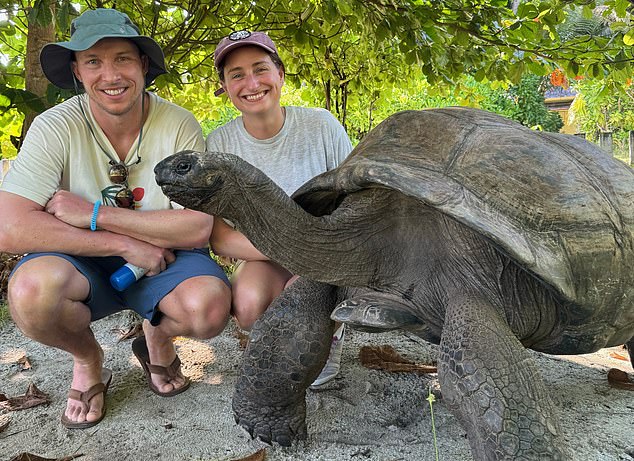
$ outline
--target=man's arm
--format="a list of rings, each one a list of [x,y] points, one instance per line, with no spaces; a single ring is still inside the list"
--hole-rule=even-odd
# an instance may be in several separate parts
[[[166,265],[174,260],[173,254],[168,250],[128,236],[106,231],[95,232],[70,225],[56,218],[53,214],[47,213],[43,207],[37,203],[16,194],[0,191],[0,229],[0,251],[16,254],[49,251],[81,256],[120,256],[135,265],[149,269],[148,275],[153,275],[165,269]]]
[[[181,248],[198,248],[207,246],[213,223],[213,217],[204,213],[185,209],[175,210],[138,211],[107,206],[99,207],[96,224],[98,228],[144,241],[156,246],[170,249]],[[67,191],[58,191],[46,205],[46,211],[54,215],[59,219],[73,226],[81,228],[89,228],[93,210],[93,203]]]

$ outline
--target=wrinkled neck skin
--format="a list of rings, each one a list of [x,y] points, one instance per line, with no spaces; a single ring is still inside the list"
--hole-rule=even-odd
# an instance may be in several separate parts
[[[161,165],[158,170],[169,171],[172,179],[164,180],[178,186],[172,188],[174,198],[180,198],[183,205],[213,215],[228,219],[247,237],[258,250],[293,273],[326,283],[342,286],[369,286],[376,275],[376,265],[375,256],[364,248],[368,239],[380,232],[371,221],[382,212],[368,213],[368,208],[375,209],[386,204],[374,203],[376,193],[369,193],[367,198],[345,199],[331,215],[316,217],[305,211],[261,171],[235,156],[216,153],[193,153],[195,154],[174,157],[170,164]],[[178,166],[187,162],[191,167],[184,173],[177,172]]]
[[[241,186],[242,200],[224,200],[224,209],[219,211],[219,215],[232,221],[238,230],[244,234],[258,250],[293,273],[321,282],[342,286],[364,286],[372,284],[376,263],[370,254],[362,248],[373,229],[368,229],[366,216],[361,216],[357,207],[350,207],[345,200],[331,215],[316,217],[306,212],[280,189],[276,187],[272,190],[269,186],[261,185],[245,186]],[[346,256],[354,253],[354,257]]]
[[[315,216],[305,211],[261,171],[234,155],[221,153],[184,151],[160,162],[155,169],[158,182],[170,198],[188,208],[231,220],[258,250],[293,273],[313,280],[338,286],[379,288],[392,287],[389,291],[398,291],[396,279],[403,280],[403,274],[394,269],[401,265],[403,252],[410,253],[413,230],[419,223],[420,202],[413,200],[394,200],[396,192],[380,188],[363,189],[342,198],[330,215]],[[318,201],[317,205],[329,206],[329,199],[325,198],[325,204]],[[415,282],[407,279],[405,285],[410,286]]]

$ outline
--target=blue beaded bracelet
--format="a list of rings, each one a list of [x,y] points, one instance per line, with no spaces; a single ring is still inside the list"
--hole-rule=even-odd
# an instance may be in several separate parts
[[[91,219],[90,226],[91,231],[96,231],[97,229],[97,217],[99,209],[100,205],[101,207],[101,202],[102,201],[98,200],[94,203],[93,211]]]

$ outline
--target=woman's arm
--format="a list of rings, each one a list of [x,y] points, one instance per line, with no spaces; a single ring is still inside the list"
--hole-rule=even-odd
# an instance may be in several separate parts
[[[268,260],[268,258],[258,251],[244,235],[230,226],[221,217],[214,220],[213,228],[209,242],[212,250],[216,255],[244,260]]]

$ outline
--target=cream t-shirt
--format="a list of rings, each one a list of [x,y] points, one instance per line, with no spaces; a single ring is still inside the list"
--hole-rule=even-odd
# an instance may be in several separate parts
[[[28,132],[18,155],[2,184],[0,189],[22,196],[44,206],[58,189],[70,191],[92,202],[100,199],[104,205],[114,206],[113,197],[118,189],[109,179],[109,159],[99,146],[98,142],[116,159],[115,150],[92,116],[87,95],[83,94],[71,98],[36,117]],[[135,197],[136,209],[147,211],[172,208],[172,204],[155,182],[153,168],[160,160],[179,151],[189,149],[204,151],[205,145],[200,125],[190,112],[149,92],[149,112],[143,130],[139,151],[140,163],[136,164],[138,138],[133,144],[126,158],[129,171],[128,184]],[[79,106],[80,102],[97,139],[97,143],[86,123]]]

